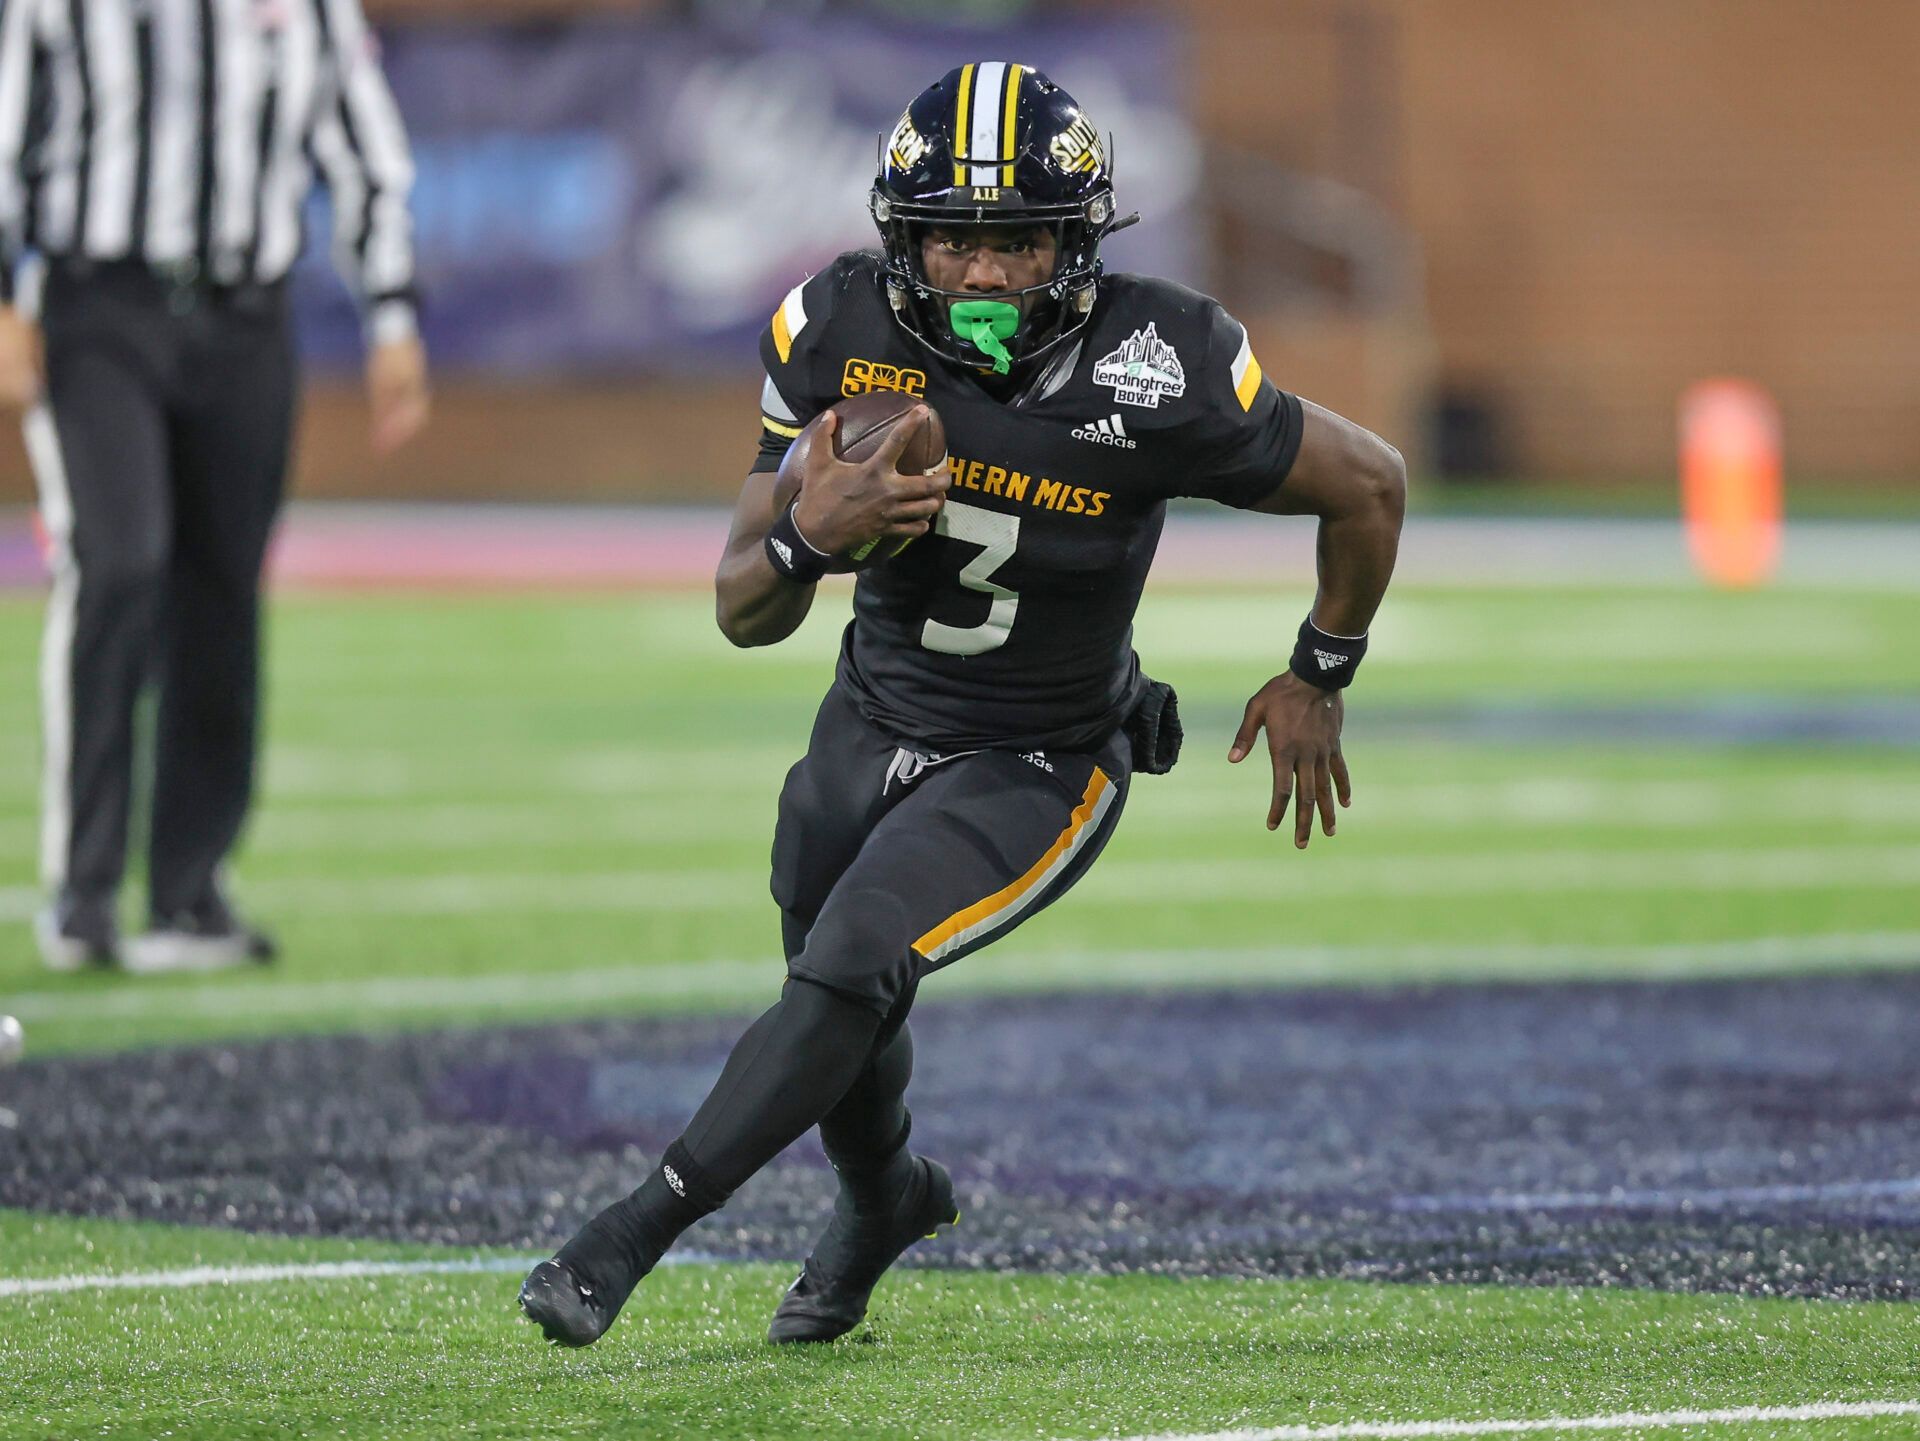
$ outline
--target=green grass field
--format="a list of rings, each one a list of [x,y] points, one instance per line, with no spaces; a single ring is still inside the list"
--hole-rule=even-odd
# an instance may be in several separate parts
[[[1920,746],[1680,734],[1690,717],[1920,707],[1920,593],[1444,590],[1395,593],[1348,713],[1355,807],[1305,854],[1263,828],[1267,776],[1223,759],[1244,696],[1282,665],[1304,596],[1196,590],[1150,592],[1137,641],[1150,670],[1180,688],[1190,740],[1178,772],[1139,783],[1111,850],[1069,900],[927,985],[923,1000],[987,989],[1742,974],[1920,962]],[[547,1352],[512,1316],[513,1275],[494,1271],[24,1293],[21,1279],[424,1255],[419,1249],[123,1225],[0,1212],[0,1436],[472,1435],[1097,1437],[1357,1422],[1590,1416],[1835,1402],[1920,1402],[1920,1323],[1911,1306],[1592,1291],[912,1272],[890,1287],[857,1340],[805,1355],[774,1354],[758,1340],[785,1269],[698,1264],[656,1276],[606,1343],[580,1356]],[[36,599],[0,600],[0,1006],[23,1017],[33,1057],[299,1030],[368,1029],[764,1005],[782,976],[765,871],[775,795],[827,678],[843,605],[831,600],[788,647],[735,654],[712,629],[705,596],[292,596],[275,610],[265,796],[238,877],[240,898],[281,932],[288,958],[277,971],[214,979],[51,976],[33,959]],[[1913,1436],[1920,1417],[1642,1425],[1659,1436]]]

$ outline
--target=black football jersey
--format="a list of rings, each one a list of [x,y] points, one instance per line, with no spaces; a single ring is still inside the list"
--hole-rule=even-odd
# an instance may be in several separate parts
[[[908,743],[939,751],[997,746],[1075,750],[1098,745],[1122,723],[1145,685],[1132,644],[1132,622],[1160,534],[1167,500],[1186,495],[1247,507],[1266,499],[1285,479],[1301,442],[1301,405],[1265,379],[1242,328],[1214,300],[1168,281],[1121,274],[1102,277],[1090,324],[999,399],[971,373],[936,356],[893,319],[876,255],[856,251],[791,291],[764,335],[763,439],[755,471],[773,470],[804,423],[838,400],[872,389],[896,389],[924,398],[944,422],[953,484],[935,530],[859,576],[838,675],[876,725]]]

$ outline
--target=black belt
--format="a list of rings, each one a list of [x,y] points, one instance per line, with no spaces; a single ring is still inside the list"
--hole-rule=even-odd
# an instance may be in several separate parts
[[[94,260],[81,257],[54,257],[49,260],[49,278],[76,285],[107,284],[148,292],[177,316],[203,309],[221,309],[252,313],[268,313],[281,306],[287,287],[286,280],[222,283],[207,274],[197,261],[151,262],[136,260]]]

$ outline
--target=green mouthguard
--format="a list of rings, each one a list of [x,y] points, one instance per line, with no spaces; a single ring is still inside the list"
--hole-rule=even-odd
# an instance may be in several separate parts
[[[994,372],[1002,376],[1010,372],[1011,356],[1003,343],[1014,335],[1020,325],[1021,313],[1017,305],[1002,301],[958,301],[950,307],[950,325],[956,337],[969,342],[992,360]]]

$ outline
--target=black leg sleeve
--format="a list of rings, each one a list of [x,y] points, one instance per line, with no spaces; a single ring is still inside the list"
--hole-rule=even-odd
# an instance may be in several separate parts
[[[868,1007],[805,981],[788,981],[780,1001],[751,1025],[734,1047],[720,1077],[681,1138],[673,1143],[644,1184],[594,1217],[557,1255],[574,1273],[615,1289],[629,1286],[652,1269],[676,1238],[699,1218],[722,1206],[730,1193],[816,1123],[839,1101],[861,1072],[883,1020]]]
[[[883,1018],[868,1007],[811,982],[790,979],[779,1002],[755,1023],[733,1050],[719,1080],[684,1132],[681,1142],[708,1181],[729,1194],[822,1119],[841,1101],[863,1071]]]
[[[837,1105],[822,1119],[819,1130],[824,1148],[847,1190],[853,1193],[856,1204],[870,1199],[877,1205],[896,1196],[912,1162],[906,1148],[912,1121],[904,1098],[913,1073],[913,1038],[906,1016],[918,986],[910,987],[883,1025],[865,1068]]]

